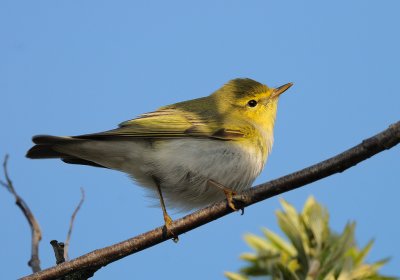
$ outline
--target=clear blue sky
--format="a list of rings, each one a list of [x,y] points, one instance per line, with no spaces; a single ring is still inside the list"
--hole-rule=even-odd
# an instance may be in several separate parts
[[[38,218],[44,234],[40,249],[43,267],[54,265],[54,259],[49,240],[64,240],[68,228],[69,218],[80,197],[79,187],[85,187],[87,199],[77,218],[70,250],[72,257],[124,240],[163,224],[160,209],[148,207],[152,202],[126,176],[115,171],[68,165],[56,160],[31,161],[24,157],[34,134],[72,135],[109,129],[121,122],[163,105],[210,94],[230,78],[249,77],[272,86],[294,81],[295,86],[281,98],[277,118],[275,145],[266,168],[256,182],[261,183],[320,161],[354,145],[400,119],[399,87],[400,71],[399,1],[264,1],[153,1],[21,1],[1,0],[0,5],[0,128],[0,156],[10,153],[9,170],[19,193],[24,197]],[[400,146],[378,155],[342,174],[336,175],[281,196],[300,207],[311,193],[331,211],[331,226],[339,232],[349,220],[357,220],[357,237],[361,246],[374,237],[376,242],[370,257],[371,261],[389,256],[393,258],[382,272],[399,275],[400,257],[398,242],[400,231],[398,219],[400,191]],[[238,254],[248,250],[242,239],[243,234],[250,232],[259,233],[262,226],[277,230],[274,212],[279,206],[278,198],[273,198],[246,209],[245,215],[233,214],[181,236],[179,243],[167,242],[112,264],[96,273],[97,279],[222,279],[224,270],[236,271],[242,264]],[[0,192],[0,258],[2,279],[13,279],[31,272],[26,264],[30,253],[30,233],[27,223],[7,192],[3,188]]]

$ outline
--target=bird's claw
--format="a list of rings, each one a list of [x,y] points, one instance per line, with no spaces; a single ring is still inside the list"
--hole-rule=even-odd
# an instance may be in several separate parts
[[[179,237],[176,235],[174,233],[171,228],[172,227],[172,223],[173,221],[169,215],[165,214],[164,213],[164,217],[166,233],[168,233],[171,237],[172,235],[172,239],[176,244],[179,240]]]
[[[237,211],[241,210],[241,215],[245,214],[244,213],[244,207],[240,207],[241,203],[241,200],[233,197],[237,195],[235,192],[231,191],[226,191],[226,190],[224,191],[228,204],[228,205],[232,210]],[[239,204],[239,208],[238,206]]]

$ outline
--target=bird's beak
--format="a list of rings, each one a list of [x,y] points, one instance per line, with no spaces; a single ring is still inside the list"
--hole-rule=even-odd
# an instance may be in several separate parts
[[[277,97],[279,96],[284,92],[290,88],[293,84],[294,83],[289,83],[285,84],[279,87],[274,89],[272,93],[271,97]]]

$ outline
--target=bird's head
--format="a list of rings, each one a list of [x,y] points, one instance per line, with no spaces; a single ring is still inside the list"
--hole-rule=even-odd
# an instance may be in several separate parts
[[[220,112],[232,118],[249,122],[265,128],[272,128],[274,124],[279,96],[293,85],[291,82],[276,88],[270,88],[267,86],[251,79],[245,78],[239,78],[230,81],[223,86],[211,95],[218,105]]]

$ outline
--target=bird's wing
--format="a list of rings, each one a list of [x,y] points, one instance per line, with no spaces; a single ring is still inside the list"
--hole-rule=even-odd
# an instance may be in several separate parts
[[[182,111],[177,109],[169,109],[167,108],[158,110],[154,112],[144,114],[134,119],[121,123],[117,129],[93,134],[75,136],[75,138],[84,139],[97,139],[130,138],[174,138],[193,137],[210,138],[224,140],[233,140],[244,137],[244,133],[237,129],[233,129],[226,127],[220,122],[206,118],[202,118],[194,113]]]

